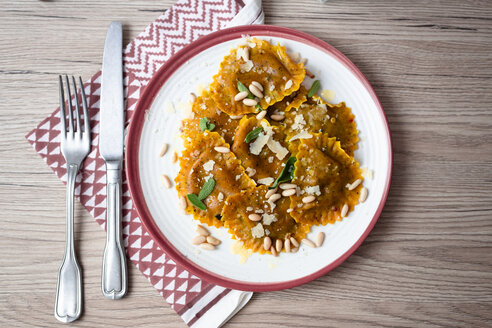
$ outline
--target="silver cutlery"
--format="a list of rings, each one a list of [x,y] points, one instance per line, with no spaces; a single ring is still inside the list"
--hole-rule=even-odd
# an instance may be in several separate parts
[[[81,271],[76,256],[74,248],[74,192],[76,176],[82,162],[89,152],[91,147],[90,130],[90,122],[83,83],[79,76],[79,81],[81,93],[81,99],[83,111],[83,125],[81,118],[81,111],[77,93],[77,85],[74,77],[72,76],[73,91],[75,96],[73,101],[70,89],[70,83],[67,75],[65,76],[68,108],[68,131],[66,124],[67,115],[65,105],[65,100],[62,76],[59,76],[60,118],[62,130],[60,135],[61,141],[61,149],[66,161],[67,180],[66,207],[66,242],[64,258],[59,270],[54,315],[60,321],[67,323],[78,319],[81,313],[82,305],[82,290]],[[75,111],[71,102],[75,101]],[[74,124],[74,116],[73,112],[75,112],[75,127]]]
[[[107,236],[103,259],[102,274],[102,294],[109,299],[120,299],[126,294],[127,286],[127,277],[126,258],[122,244],[121,227],[121,169],[123,157],[124,137],[124,109],[122,53],[122,27],[120,22],[111,22],[107,34],[104,50],[102,70],[102,80],[100,104],[100,118],[99,151],[106,163],[107,195],[107,213],[106,220]]]

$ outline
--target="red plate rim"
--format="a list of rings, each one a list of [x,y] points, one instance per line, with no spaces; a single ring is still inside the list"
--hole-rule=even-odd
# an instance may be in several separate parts
[[[204,36],[184,47],[161,67],[145,88],[137,103],[131,122],[127,136],[125,160],[127,180],[134,206],[143,224],[151,236],[165,252],[171,258],[196,276],[214,284],[234,289],[257,292],[278,290],[290,288],[304,284],[324,275],[335,268],[348,258],[360,245],[372,230],[382,211],[388,195],[390,187],[392,170],[392,143],[388,123],[380,102],[375,92],[366,78],[352,62],[334,47],[319,39],[303,32],[284,27],[265,25],[247,25],[220,30]],[[138,158],[141,134],[143,127],[145,110],[149,108],[162,86],[174,72],[191,58],[210,47],[233,39],[237,39],[246,34],[252,36],[258,35],[283,38],[301,42],[321,50],[334,57],[352,72],[364,86],[377,106],[384,123],[388,143],[390,147],[388,171],[382,199],[370,223],[362,235],[351,248],[334,261],[325,267],[309,275],[297,279],[273,283],[255,283],[236,280],[224,277],[203,268],[182,255],[168,240],[158,227],[151,215],[146,203],[140,181]]]

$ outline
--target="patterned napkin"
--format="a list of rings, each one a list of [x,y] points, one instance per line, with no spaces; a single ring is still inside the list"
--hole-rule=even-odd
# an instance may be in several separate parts
[[[208,33],[235,25],[262,24],[264,17],[260,0],[180,0],[152,23],[135,39],[124,50],[124,80],[126,103],[126,126],[130,121],[137,101],[142,90],[161,66],[182,47]],[[233,290],[211,284],[193,275],[177,264],[163,252],[152,239],[141,222],[133,206],[126,182],[126,178],[123,173],[122,215],[123,219],[123,239],[129,259],[142,273],[190,327],[219,327],[241,309],[251,298],[252,293]],[[99,153],[98,146],[99,120],[99,104],[101,81],[101,72],[97,72],[85,85],[92,130],[92,150],[84,162],[82,168],[77,177],[75,192],[76,196],[101,227],[105,229],[106,205],[106,183],[105,164]],[[66,164],[60,150],[60,116],[58,108],[33,130],[27,134],[26,138],[62,181],[66,183]]]

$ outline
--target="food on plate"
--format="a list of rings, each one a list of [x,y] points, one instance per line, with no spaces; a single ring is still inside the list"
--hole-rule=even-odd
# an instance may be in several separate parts
[[[238,115],[258,112],[258,110],[266,109],[271,105],[281,100],[286,96],[298,90],[305,76],[304,64],[293,62],[287,54],[285,47],[278,45],[272,45],[267,41],[254,38],[249,38],[245,44],[234,49],[222,61],[218,74],[214,76],[211,86],[212,93],[218,109],[230,115]]]
[[[347,216],[359,202],[364,202],[368,194],[359,164],[353,156],[359,139],[354,115],[344,102],[332,105],[316,95],[320,87],[320,81],[304,81],[306,73],[303,62],[297,62],[288,57],[285,47],[255,38],[246,38],[244,42],[226,55],[210,87],[194,97],[190,116],[183,121],[181,133],[184,149],[179,157],[180,170],[175,180],[181,207],[202,224],[197,227],[198,234],[191,242],[206,250],[213,250],[221,242],[208,234],[205,225],[225,228],[245,249],[262,254],[268,253],[277,256],[282,252],[296,253],[301,244],[311,247],[321,247],[326,235],[320,231],[312,242],[307,236],[312,226],[333,223]]]

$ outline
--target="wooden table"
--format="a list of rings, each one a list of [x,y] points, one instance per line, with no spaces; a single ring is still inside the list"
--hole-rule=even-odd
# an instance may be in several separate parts
[[[426,326],[492,326],[492,3],[485,1],[330,1],[323,5],[314,0],[265,1],[266,23],[286,26],[310,33],[332,44],[349,57],[369,79],[380,98],[389,120],[394,146],[394,168],[392,188],[382,216],[370,236],[348,260],[327,275],[306,285],[289,290],[255,294],[249,304],[225,326],[230,327],[263,327]],[[57,107],[57,74],[81,74],[85,80],[100,68],[106,28],[111,20],[120,20],[124,23],[126,43],[158,15],[169,7],[174,1],[3,1],[0,10],[0,221],[0,327],[48,326],[61,326],[53,316],[56,277],[64,246],[64,187],[24,139],[24,135]],[[84,327],[181,327],[186,326],[135,267],[130,266],[129,295],[121,301],[106,301],[100,294],[101,253],[105,240],[104,232],[79,205],[76,214],[76,239],[83,271],[85,307],[83,317],[71,326]]]

